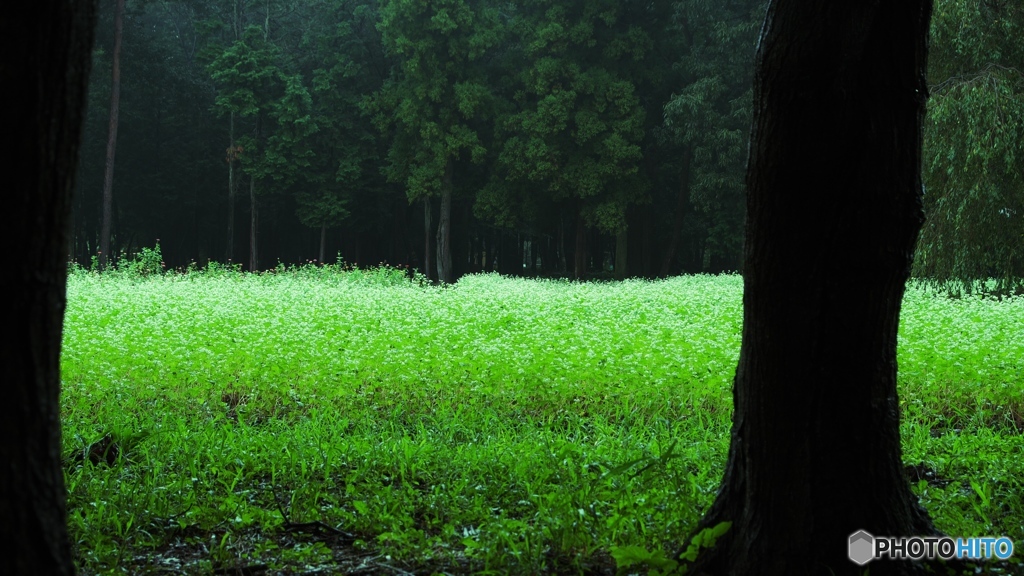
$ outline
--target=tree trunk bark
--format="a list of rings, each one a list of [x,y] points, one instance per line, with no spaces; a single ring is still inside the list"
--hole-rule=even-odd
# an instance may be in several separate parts
[[[390,239],[391,251],[391,261],[408,265],[411,264],[410,260],[412,259],[407,247],[404,234],[406,223],[406,210],[407,202],[404,197],[394,202],[392,213],[392,225]]]
[[[671,237],[661,268],[660,275],[663,279],[668,276],[672,267],[678,247],[679,240],[684,219],[686,205],[689,200],[689,194],[690,170],[693,152],[689,146],[685,146],[682,155],[682,163],[680,171],[680,181]]]
[[[510,238],[511,234],[509,231],[503,229],[500,233],[500,242],[497,257],[498,269],[501,274],[509,276],[515,275],[515,269],[516,251],[514,248],[514,240]]]
[[[226,260],[229,264],[233,260],[234,254],[235,215],[236,193],[237,189],[236,182],[235,167],[238,152],[235,141],[235,113],[232,111],[229,118],[229,139],[230,143],[227,153],[227,159],[229,167],[228,198],[228,208],[227,241],[225,254]]]
[[[250,233],[249,268],[250,272],[254,272],[258,271],[259,262],[258,253],[258,206],[257,202],[255,178],[250,176],[249,198],[250,200]]]
[[[432,210],[430,196],[423,196],[424,214],[424,240],[425,244],[424,265],[424,275],[430,280],[433,275],[432,267],[433,263],[432,256],[431,234],[432,222],[431,212]]]
[[[437,262],[438,280],[442,283],[449,283],[453,282],[452,271],[451,225],[451,211],[453,191],[453,180],[454,162],[450,157],[446,164],[442,184],[439,221],[437,231]]]
[[[321,265],[325,263],[325,255],[326,235],[327,225],[325,221],[321,226],[320,241],[319,254],[318,263]]]
[[[229,147],[227,151],[227,159],[229,167],[227,240],[225,254],[226,263],[232,263],[234,256],[235,222],[235,213],[237,193],[237,185],[236,164],[241,151],[235,141],[235,113],[233,109],[229,114]],[[239,0],[234,0],[233,5],[232,29],[234,40],[238,40],[241,35],[241,21],[239,11]]]
[[[899,314],[917,235],[922,223],[921,146],[926,94],[925,69],[931,0],[896,2],[775,0],[769,6],[758,49],[754,93],[754,121],[748,162],[742,345],[734,385],[734,416],[729,455],[718,497],[697,529],[731,520],[731,529],[692,568],[715,575],[859,575],[868,567],[872,576],[920,573],[921,566],[910,562],[874,562],[862,568],[848,560],[847,538],[861,528],[875,535],[934,535],[933,524],[915,499],[902,469],[896,377],[896,349]]]
[[[517,231],[515,235],[515,240],[514,244],[515,248],[514,253],[515,260],[514,265],[514,274],[517,276],[524,276],[525,255],[524,254],[524,242],[521,233]]]
[[[628,242],[628,231],[624,229],[618,232],[616,236],[616,243],[614,269],[615,278],[619,280],[624,280],[627,274]]]
[[[525,241],[524,252],[525,260],[531,275],[536,276],[537,272],[536,253],[536,237],[532,235]]]
[[[3,311],[2,333],[4,345],[0,347],[4,401],[0,403],[0,528],[0,540],[7,552],[0,554],[0,574],[70,575],[75,572],[66,525],[66,491],[61,463],[60,405],[60,354],[66,294],[67,253],[71,198],[84,116],[96,13],[96,1],[38,0],[0,18],[0,53],[4,54],[0,82],[5,88],[5,104],[0,111],[0,126],[5,137],[14,143],[0,159],[6,177],[8,220],[0,229],[0,241],[6,246],[18,248],[18,257],[10,258],[0,279]]]
[[[102,201],[102,216],[99,264],[101,269],[105,269],[110,261],[110,249],[112,218],[112,186],[115,162],[116,144],[118,128],[120,89],[120,60],[125,0],[117,0],[115,15],[114,40],[114,46],[112,56],[112,86],[104,182]]]
[[[652,277],[653,273],[652,231],[653,227],[653,212],[650,204],[645,204],[642,209],[643,219],[644,224],[641,236],[642,270],[643,277],[648,278]]]
[[[585,277],[587,269],[587,226],[581,210],[578,213],[576,221],[576,233],[574,259],[574,278],[580,280]]]
[[[567,265],[565,243],[565,232],[564,217],[561,213],[559,217],[558,234],[558,250],[559,272],[564,275],[567,274]]]

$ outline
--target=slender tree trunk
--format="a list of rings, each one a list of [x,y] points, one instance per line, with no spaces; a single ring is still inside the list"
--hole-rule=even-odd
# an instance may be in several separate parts
[[[238,179],[236,172],[238,158],[241,152],[235,140],[235,113],[233,109],[229,114],[229,147],[227,151],[227,159],[229,166],[227,239],[225,256],[226,262],[231,263],[234,257],[235,222]],[[234,40],[241,39],[241,19],[239,9],[239,0],[234,0],[233,5],[233,12],[232,29]]]
[[[432,256],[431,232],[432,228],[432,210],[430,196],[423,196],[424,212],[424,240],[425,244],[424,265],[424,274],[429,280],[432,276],[432,267],[433,263]]]
[[[620,280],[624,279],[627,275],[628,241],[628,231],[625,229],[618,232],[616,236],[616,244],[614,269],[615,277]]]
[[[392,220],[391,239],[392,252],[391,259],[394,262],[400,262],[408,265],[411,255],[408,251],[404,238],[404,232],[406,220],[406,209],[407,203],[403,198],[395,203],[392,212],[393,216]]]
[[[642,273],[645,278],[650,278],[653,273],[652,239],[653,219],[652,209],[649,203],[643,206],[642,210],[643,228],[641,236],[642,269]]]
[[[634,235],[633,253],[630,258],[633,266],[639,261],[639,276],[648,279],[653,276],[652,233],[652,227],[653,223],[651,202],[647,202],[638,207],[634,214],[639,225],[639,233]],[[662,150],[652,142],[644,156],[645,170],[650,182],[657,182]],[[635,241],[639,235],[639,242]]]
[[[236,161],[238,152],[235,141],[235,116],[234,111],[231,111],[229,117],[229,139],[230,143],[227,153],[227,158],[229,170],[228,195],[228,212],[227,235],[226,251],[225,256],[227,262],[231,262],[234,256],[235,212],[237,190],[236,177]]]
[[[0,242],[16,251],[17,257],[10,258],[0,279],[2,315],[0,358],[4,396],[0,408],[0,539],[6,551],[0,555],[0,573],[15,575],[71,575],[75,572],[66,525],[66,491],[61,461],[60,404],[60,355],[65,304],[71,198],[84,117],[96,14],[96,1],[38,0],[0,17],[0,51],[3,55],[0,83],[4,88],[5,105],[0,110],[0,125],[5,138],[16,145],[8,146],[0,161],[5,180],[7,220],[0,230]]]
[[[453,282],[452,267],[451,226],[451,211],[453,191],[453,180],[454,162],[450,157],[446,163],[442,185],[439,220],[437,232],[437,257],[438,279],[442,283],[449,283]]]
[[[112,86],[104,182],[102,202],[102,217],[99,262],[101,269],[105,269],[110,261],[110,251],[112,212],[112,189],[119,115],[120,83],[120,60],[125,0],[117,0],[115,13],[114,46],[112,57]]]
[[[451,247],[452,261],[451,273],[453,281],[457,281],[462,276],[471,272],[472,251],[473,245],[472,239],[475,233],[472,223],[474,219],[471,204],[467,203],[456,204],[453,197],[453,215]]]
[[[931,535],[936,532],[904,477],[900,443],[896,351],[900,308],[922,215],[921,146],[926,94],[926,45],[932,1],[887,2],[778,0],[771,2],[759,44],[754,93],[754,122],[748,161],[742,344],[734,386],[734,415],[730,451],[718,497],[698,528],[730,520],[733,524],[716,548],[702,556],[692,571],[724,576],[861,575],[868,567],[872,576],[922,573],[919,564],[905,561],[855,565],[847,557],[848,536],[861,529],[876,535]]]
[[[254,272],[258,271],[259,262],[258,253],[258,208],[255,178],[250,176],[249,196],[250,202],[250,233],[249,268],[250,272]]]
[[[497,257],[496,262],[499,273],[503,275],[512,275],[514,268],[514,250],[509,250],[509,235],[507,231],[503,229],[499,231],[499,239],[497,249]]]
[[[249,268],[250,272],[257,272],[259,268],[258,233],[258,199],[256,191],[256,176],[250,173],[249,180],[250,220],[249,245]],[[256,113],[255,124],[253,134],[257,145],[254,147],[258,149],[261,147],[259,144],[262,133],[262,113]],[[256,149],[251,152],[256,154]]]
[[[516,276],[525,276],[527,272],[527,254],[526,256],[527,241],[522,233],[517,231],[515,234],[515,240],[513,244],[515,247],[515,259],[514,268]]]
[[[467,266],[467,273],[473,273],[477,272],[478,255],[477,252],[477,239],[475,235],[471,235],[468,241],[468,254],[469,256]]]
[[[69,263],[76,261],[76,247],[78,235],[78,227],[75,215],[76,207],[73,207],[69,216],[69,220],[68,229],[70,234],[69,239],[68,251],[66,258]]]
[[[689,146],[685,146],[681,157],[680,182],[673,222],[672,235],[661,266],[660,276],[664,278],[670,274],[677,250],[685,214],[685,210],[690,194],[689,186],[690,178],[690,170],[692,158],[692,150]]]
[[[564,275],[567,274],[567,263],[565,243],[565,232],[564,215],[560,215],[559,219],[558,238],[558,248],[559,272]]]
[[[587,271],[587,227],[581,209],[577,215],[575,248],[574,259],[574,279],[583,279]]]
[[[484,270],[488,272],[496,272],[498,271],[495,266],[495,256],[498,251],[498,242],[495,231],[492,228],[487,237],[487,242],[485,248],[486,265]]]
[[[491,272],[495,272],[502,273],[498,265],[499,256],[501,253],[501,244],[503,237],[503,231],[499,230],[492,230],[490,238],[488,256],[488,260]]]
[[[524,253],[529,272],[531,275],[536,276],[537,272],[535,244],[535,238],[531,235],[525,242]]]
[[[325,221],[321,226],[319,255],[318,262],[322,265],[325,261],[325,253],[326,237],[327,225]]]

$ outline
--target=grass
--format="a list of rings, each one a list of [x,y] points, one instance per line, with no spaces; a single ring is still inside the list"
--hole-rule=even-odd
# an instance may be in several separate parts
[[[217,269],[179,274],[95,274],[77,270],[70,276],[62,364],[62,409],[70,530],[82,573],[207,573],[248,568],[251,573],[303,573],[317,569],[342,573],[575,573],[608,570],[617,546],[672,551],[687,535],[713,497],[728,448],[732,379],[740,344],[742,280],[735,276],[682,277],[663,281],[584,284],[471,275],[444,289],[407,281],[399,271],[304,267],[257,276]],[[899,350],[905,460],[919,474],[915,489],[941,529],[953,535],[1008,535],[1024,551],[1024,340],[1024,299],[949,299],[915,287],[905,300]]]

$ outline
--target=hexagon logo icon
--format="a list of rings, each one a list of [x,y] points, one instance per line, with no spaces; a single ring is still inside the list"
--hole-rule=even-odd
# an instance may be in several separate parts
[[[874,556],[873,551],[873,545],[874,537],[869,533],[863,530],[860,530],[850,535],[848,543],[848,555],[851,561],[862,566],[872,560]]]

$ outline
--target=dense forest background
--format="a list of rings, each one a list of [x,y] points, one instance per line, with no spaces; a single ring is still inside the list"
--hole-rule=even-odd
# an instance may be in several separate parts
[[[99,20],[82,154],[74,201],[72,260],[86,267],[97,260],[104,235],[104,186],[110,186],[110,255],[130,254],[158,243],[167,267],[232,262],[252,271],[309,261],[408,266],[447,282],[471,272],[577,277],[649,276],[739,270],[743,239],[745,162],[752,101],[753,56],[765,6],[761,0],[723,1],[521,0],[119,0],[104,0]],[[1024,71],[1024,7],[1012,0],[937,0],[933,19],[924,169],[926,221],[918,247],[914,273],[944,282],[996,278],[1002,291],[1018,288],[1024,275]]]

